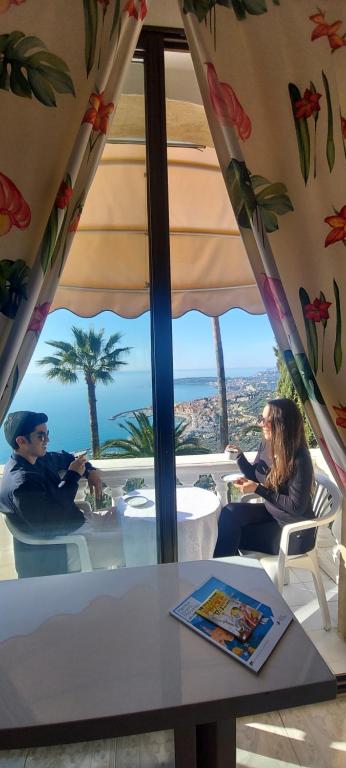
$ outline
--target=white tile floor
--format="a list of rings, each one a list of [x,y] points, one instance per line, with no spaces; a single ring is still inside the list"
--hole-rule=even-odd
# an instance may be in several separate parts
[[[290,583],[284,589],[283,596],[308,635],[335,674],[346,673],[346,643],[337,632],[338,594],[338,587],[327,575],[322,572],[322,577],[325,588],[331,619],[332,628],[328,632],[323,629],[322,621],[312,577],[307,570],[291,569],[290,574]]]

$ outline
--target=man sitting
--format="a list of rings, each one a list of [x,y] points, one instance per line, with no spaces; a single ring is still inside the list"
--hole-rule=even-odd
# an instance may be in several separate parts
[[[29,411],[17,411],[8,415],[4,425],[4,433],[7,441],[14,450],[5,467],[0,494],[0,503],[6,510],[16,527],[24,533],[35,535],[39,538],[50,538],[57,535],[65,535],[75,531],[95,539],[100,539],[92,523],[86,521],[86,517],[75,502],[79,481],[82,476],[87,478],[90,489],[95,489],[98,496],[102,490],[102,482],[99,472],[87,461],[85,453],[77,458],[66,451],[56,452],[47,451],[49,432],[47,425],[48,418],[46,414]],[[77,568],[71,564],[72,558],[66,547],[61,545],[37,546],[29,545],[14,539],[14,548],[16,569],[19,577],[64,573]],[[112,511],[104,516],[112,519]],[[110,525],[114,532],[114,517]],[[62,480],[60,475],[62,471],[66,471]],[[77,547],[71,547],[72,552]],[[102,562],[100,567],[106,567]]]

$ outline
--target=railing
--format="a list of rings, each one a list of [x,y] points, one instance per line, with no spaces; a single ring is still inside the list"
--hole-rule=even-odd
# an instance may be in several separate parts
[[[223,454],[213,454],[176,456],[176,469],[177,483],[186,486],[191,486],[198,482],[200,477],[210,475],[215,484],[215,491],[219,494],[222,504],[227,503],[227,484],[222,479],[223,475],[238,471],[236,463],[230,460]],[[109,488],[113,503],[122,495],[125,484],[134,479],[143,479],[146,487],[155,487],[155,471],[153,458],[135,459],[114,459],[94,460],[92,464],[100,470],[104,481]],[[254,457],[255,453],[247,453],[250,462]]]

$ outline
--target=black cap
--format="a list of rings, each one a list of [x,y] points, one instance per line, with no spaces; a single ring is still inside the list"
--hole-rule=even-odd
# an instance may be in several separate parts
[[[7,441],[13,448],[17,448],[16,437],[21,436],[26,436],[33,432],[35,428],[38,424],[42,424],[48,422],[48,416],[44,413],[38,413],[30,411],[19,411],[8,414],[4,425],[4,434]]]

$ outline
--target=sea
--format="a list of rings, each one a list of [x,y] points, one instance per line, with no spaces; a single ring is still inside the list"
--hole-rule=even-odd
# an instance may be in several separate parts
[[[91,441],[90,437],[87,389],[83,381],[70,385],[65,385],[49,380],[40,372],[27,372],[14,399],[10,411],[29,410],[47,413],[49,420],[50,441],[48,449],[74,451],[86,449],[90,450]],[[114,382],[107,386],[99,384],[96,389],[100,441],[127,436],[121,425],[131,414],[123,415],[113,420],[114,415],[133,409],[150,407],[152,403],[151,372],[147,371],[121,371],[114,374]],[[188,401],[214,395],[218,391],[211,379],[217,375],[213,369],[200,369],[198,370],[175,370],[174,375],[174,394],[176,403]],[[233,368],[225,371],[226,377],[235,378],[241,377],[245,378],[254,376],[264,370],[268,369],[256,367],[248,368]],[[0,464],[6,463],[11,450],[5,439],[2,428],[0,434]],[[205,377],[205,381],[197,380]]]

